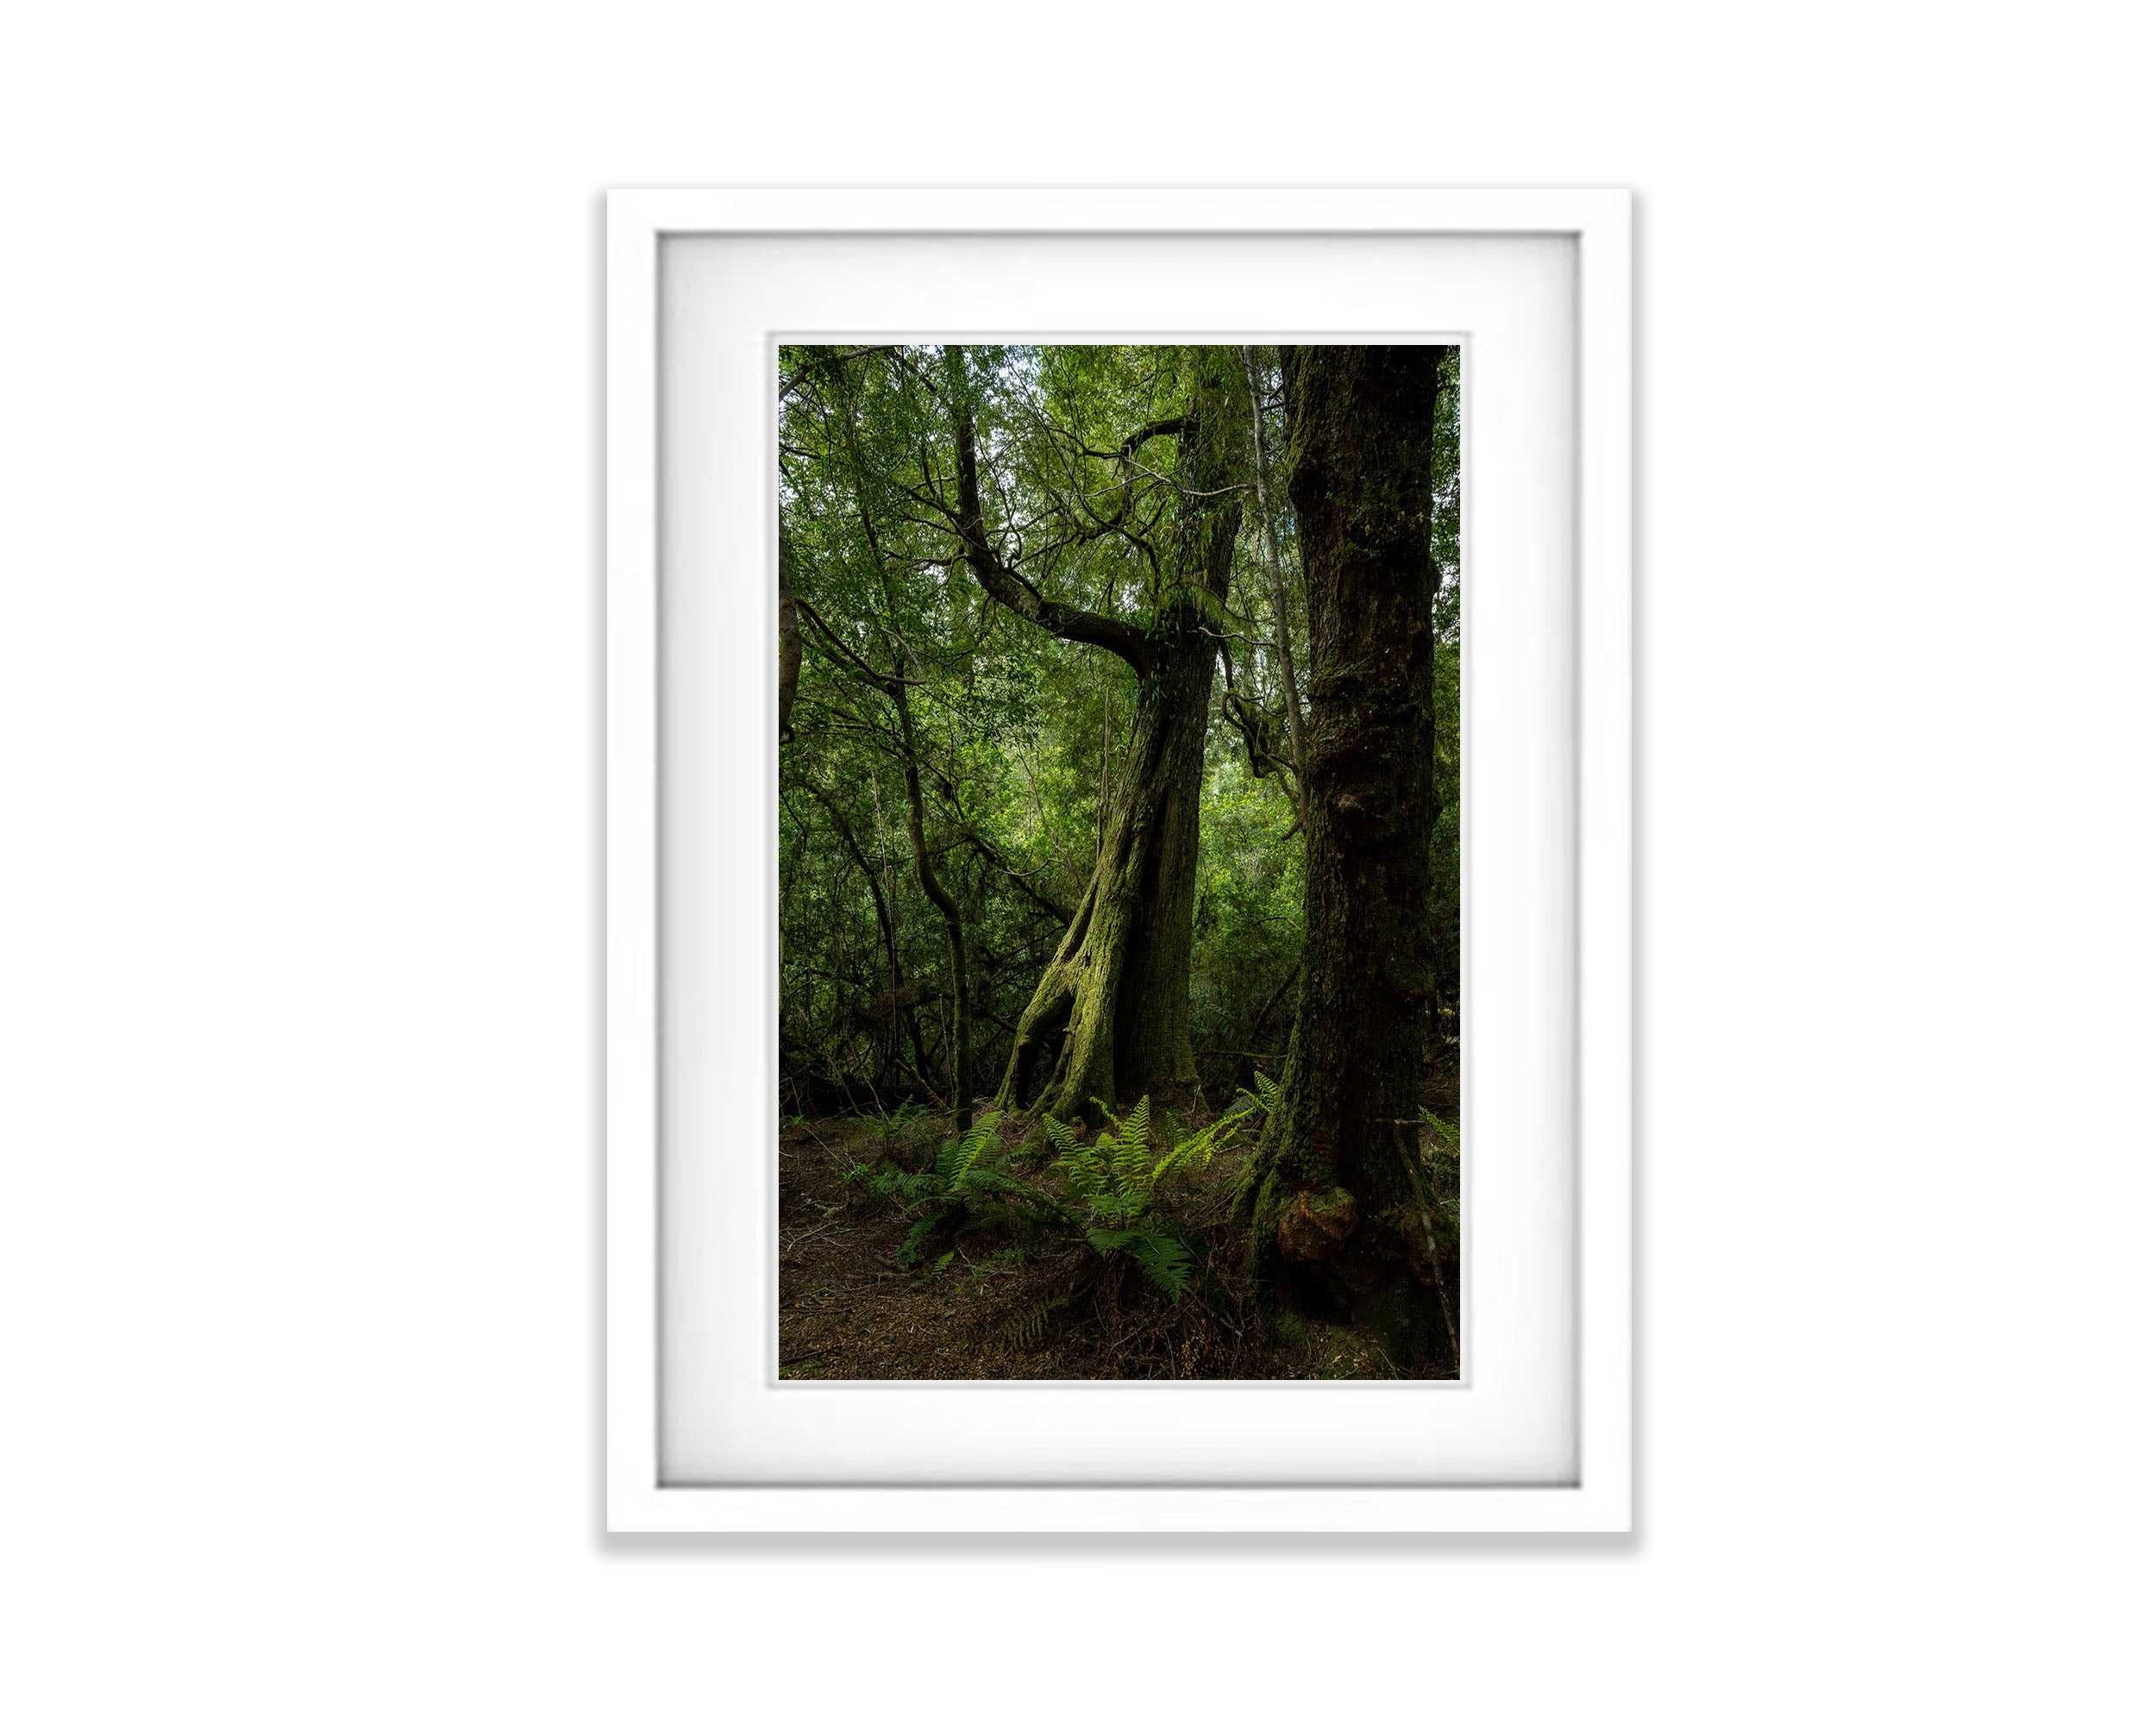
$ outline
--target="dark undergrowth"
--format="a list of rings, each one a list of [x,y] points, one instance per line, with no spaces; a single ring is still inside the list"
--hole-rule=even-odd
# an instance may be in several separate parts
[[[1247,1092],[1218,1114],[1194,1097],[1143,1101],[1109,1119],[1106,1131],[1077,1134],[1056,1124],[984,1114],[968,1134],[955,1134],[949,1117],[919,1109],[786,1120],[780,1130],[780,1375],[786,1379],[1338,1379],[1453,1375],[1452,1370],[1402,1373],[1369,1337],[1351,1327],[1284,1320],[1257,1299],[1241,1272],[1248,1240],[1234,1203],[1269,1095]],[[1457,1134],[1434,1113],[1425,1148],[1452,1203],[1446,1226],[1457,1230]]]

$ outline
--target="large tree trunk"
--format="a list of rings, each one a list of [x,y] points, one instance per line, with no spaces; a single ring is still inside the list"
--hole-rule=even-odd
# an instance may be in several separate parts
[[[1198,805],[1215,650],[1192,606],[1180,639],[1156,626],[1156,662],[1140,682],[1135,733],[1109,806],[1096,867],[1062,940],[1020,1019],[999,1105],[1020,1109],[1044,1100],[1050,1111],[1067,1119],[1090,1113],[1094,1100],[1110,1105],[1165,1082],[1193,1083],[1197,1075],[1189,1035],[1189,975],[1198,840]]]
[[[1323,347],[1283,350],[1289,410],[1288,492],[1298,516],[1312,643],[1305,808],[1305,937],[1296,1018],[1281,1089],[1252,1168],[1252,1268],[1276,1298],[1308,1315],[1363,1323],[1402,1369],[1441,1363],[1454,1354],[1430,1188],[1419,1152],[1418,1093],[1426,1015],[1435,982],[1429,900],[1434,812],[1431,527],[1432,445],[1439,348]]]
[[[1216,352],[1204,356],[1181,430],[1179,533],[1138,669],[1134,733],[1106,815],[1096,867],[1062,943],[1019,1020],[998,1106],[1014,1110],[1040,1105],[1063,1119],[1093,1115],[1093,1106],[1197,1081],[1189,1026],[1189,977],[1199,839],[1198,816],[1219,627],[1242,511],[1227,456],[1238,436],[1225,357]]]

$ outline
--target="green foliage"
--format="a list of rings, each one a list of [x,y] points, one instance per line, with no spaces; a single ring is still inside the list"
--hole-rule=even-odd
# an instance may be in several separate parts
[[[1253,1074],[1256,1093],[1245,1088],[1238,1093],[1246,1099],[1250,1106],[1269,1115],[1276,1105],[1280,1096],[1279,1086],[1261,1071]],[[1425,1109],[1426,1119],[1430,1118]]]
[[[1000,1116],[992,1112],[979,1118],[963,1135],[943,1142],[928,1169],[910,1171],[887,1161],[866,1173],[864,1182],[875,1195],[891,1199],[915,1219],[897,1255],[902,1266],[918,1266],[929,1240],[940,1235],[951,1238],[1001,1220],[1038,1221],[1056,1216],[1059,1207],[1011,1170],[1011,1151],[999,1141],[995,1130]],[[948,1253],[931,1273],[948,1267]]]
[[[804,608],[799,691],[780,765],[780,1057],[789,1113],[889,1112],[893,1140],[906,1135],[906,1102],[950,1105],[950,963],[943,921],[913,877],[900,747],[890,699],[860,669],[907,676],[928,852],[963,914],[971,957],[975,1064],[969,1095],[990,1093],[1009,1057],[1009,1037],[1091,875],[1103,798],[1112,794],[1132,734],[1137,682],[1120,660],[1017,620],[983,595],[956,554],[952,373],[937,346],[787,346],[780,352],[778,492],[793,587]],[[1238,697],[1284,751],[1285,685],[1274,643],[1281,624],[1307,671],[1295,516],[1285,496],[1275,355],[1258,349],[1259,396],[1275,479],[1273,514],[1287,578],[1286,617],[1275,617],[1255,492],[1246,488],[1225,599],[1162,592],[1178,568],[1182,451],[1173,436],[1149,441],[1126,462],[1115,453],[1137,428],[1185,412],[1201,369],[1225,370],[1237,417],[1229,478],[1244,488],[1254,464],[1241,354],[1186,345],[989,345],[958,349],[957,380],[975,416],[987,531],[1042,596],[1147,628],[1172,596],[1220,639]],[[1302,915],[1301,846],[1285,769],[1253,778],[1242,737],[1219,711],[1226,671],[1217,681],[1200,790],[1191,990],[1191,1030],[1206,1083],[1233,1082],[1251,1056],[1275,1058],[1292,1021]],[[1460,457],[1457,354],[1444,363],[1432,480],[1439,815],[1433,848],[1442,1034],[1457,1007]]]
[[[1120,1116],[1103,1108],[1108,1125],[1091,1144],[1069,1125],[1050,1116],[1041,1122],[1062,1187],[1060,1197],[1026,1181],[1012,1165],[1023,1151],[1003,1145],[996,1132],[1000,1116],[987,1113],[963,1134],[943,1141],[928,1168],[910,1170],[889,1161],[856,1169],[847,1178],[894,1202],[913,1220],[897,1255],[905,1268],[920,1267],[932,1243],[999,1224],[1020,1226],[1031,1233],[1081,1237],[1104,1258],[1120,1253],[1175,1300],[1189,1288],[1197,1261],[1188,1241],[1163,1198],[1180,1176],[1205,1169],[1236,1137],[1250,1110],[1233,1109],[1197,1132],[1181,1133],[1169,1116],[1169,1143],[1163,1148],[1149,1096]],[[926,1273],[939,1274],[952,1262],[955,1246],[932,1264]]]
[[[1444,1120],[1426,1106],[1419,1109],[1422,1128],[1428,1136],[1425,1146],[1425,1155],[1450,1159],[1457,1166],[1461,1151],[1461,1132],[1457,1124]]]
[[[1119,1251],[1127,1253],[1143,1273],[1175,1299],[1178,1301],[1189,1284],[1195,1262],[1190,1248],[1169,1229],[1151,1220],[1143,1220],[1133,1226],[1122,1229],[1088,1228],[1086,1232],[1087,1241],[1106,1258]]]
[[[928,1109],[912,1099],[905,1099],[894,1107],[869,1117],[865,1130],[883,1157],[900,1156],[906,1147],[925,1137],[932,1118]]]
[[[993,1113],[978,1119],[961,1138],[947,1141],[938,1151],[935,1169],[954,1189],[962,1189],[996,1140],[994,1129],[1000,1116]]]
[[[1435,1204],[1432,1223],[1440,1247],[1457,1256],[1459,1234],[1462,1153],[1462,1138],[1458,1124],[1446,1120],[1426,1107],[1419,1110],[1422,1126],[1421,1150],[1426,1174],[1430,1181]]]
[[[998,1328],[998,1337],[1004,1342],[1023,1347],[1038,1343],[1045,1333],[1048,1318],[1071,1302],[1068,1293],[1056,1293],[1025,1302]]]
[[[1105,1257],[1121,1251],[1174,1299],[1181,1300],[1194,1274],[1195,1256],[1160,1203],[1163,1189],[1179,1172],[1205,1168],[1238,1131],[1246,1111],[1232,1111],[1197,1132],[1180,1137],[1156,1157],[1150,1096],[1120,1117],[1101,1105],[1107,1126],[1089,1145],[1070,1126],[1051,1118],[1043,1124],[1058,1154],[1054,1166],[1063,1177],[1066,1192],[1089,1244]]]
[[[1457,1043],[1462,979],[1460,968],[1462,794],[1461,757],[1461,570],[1460,357],[1457,348],[1448,350],[1440,361],[1438,402],[1433,447],[1432,557],[1437,578],[1433,614],[1434,786],[1438,806],[1432,837],[1432,883],[1431,919],[1438,975],[1434,1029],[1445,1041]]]
[[[1280,1101],[1280,1086],[1261,1071],[1253,1071],[1253,1082],[1257,1089],[1244,1088],[1238,1091],[1244,1105],[1239,1113],[1256,1113],[1269,1119]],[[1232,1190],[1232,1201],[1236,1214],[1245,1220],[1250,1219],[1263,1171],[1259,1157],[1253,1156],[1242,1169]]]
[[[1246,1110],[1238,1109],[1225,1113],[1206,1127],[1180,1138],[1155,1167],[1150,1178],[1156,1190],[1177,1172],[1194,1168],[1201,1170],[1208,1167],[1213,1158],[1238,1132]]]

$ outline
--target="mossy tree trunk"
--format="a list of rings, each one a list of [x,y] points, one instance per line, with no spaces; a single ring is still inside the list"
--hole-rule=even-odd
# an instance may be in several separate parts
[[[1287,487],[1298,518],[1311,637],[1305,816],[1305,934],[1296,1015],[1278,1102],[1267,1122],[1253,1170],[1251,1267],[1271,1294],[1304,1314],[1365,1325],[1401,1368],[1442,1363],[1452,1351],[1438,1277],[1432,1195],[1419,1153],[1418,1099],[1426,1019],[1436,978],[1430,904],[1433,787],[1432,460],[1438,348],[1321,347],[1282,350],[1289,418]]]
[[[1189,1029],[1189,984],[1198,845],[1198,807],[1215,651],[1198,605],[1180,600],[1164,607],[1150,634],[1154,662],[1139,681],[1134,734],[1108,806],[1096,865],[1061,943],[1019,1021],[998,1105],[1019,1109],[1041,1102],[1061,1118],[1090,1115],[1094,1100],[1111,1105],[1167,1083],[1193,1083],[1197,1076]]]
[[[961,526],[975,578],[995,599],[1059,636],[1107,648],[1131,666],[1138,679],[1131,739],[1105,813],[1096,865],[1056,952],[1019,1020],[997,1106],[1011,1110],[1040,1107],[1065,1119],[1093,1116],[1095,1101],[1111,1106],[1165,1084],[1194,1083],[1198,1076],[1190,1038],[1189,980],[1199,841],[1198,813],[1219,625],[1242,511],[1231,453],[1238,448],[1227,358],[1213,353],[1199,362],[1186,415],[1144,426],[1121,447],[1125,460],[1150,439],[1174,435],[1178,441],[1176,532],[1160,560],[1160,593],[1145,628],[1044,600],[996,560],[982,525],[971,425],[962,416],[958,428]]]

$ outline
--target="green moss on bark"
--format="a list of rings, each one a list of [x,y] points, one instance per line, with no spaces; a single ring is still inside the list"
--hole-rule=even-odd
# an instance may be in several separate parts
[[[1213,354],[1194,377],[1190,413],[1181,420],[1179,478],[1186,490],[1175,561],[1145,636],[1147,667],[1139,674],[1132,737],[1106,820],[1096,867],[1078,911],[1019,1021],[996,1106],[1012,1111],[1040,1107],[1064,1120],[1092,1119],[1102,1103],[1197,1080],[1190,1034],[1189,979],[1199,843],[1198,815],[1217,649],[1207,619],[1225,599],[1241,511],[1228,457],[1238,445],[1223,358]]]
[[[1305,942],[1295,1025],[1282,1084],[1252,1168],[1250,1271],[1263,1288],[1308,1316],[1364,1324],[1403,1371],[1444,1360],[1449,1346],[1427,1242],[1430,1195],[1418,1175],[1417,1110],[1424,1032],[1438,975],[1429,910],[1434,796],[1430,474],[1438,373],[1438,348],[1328,347],[1283,351],[1289,413],[1288,492],[1297,511],[1312,645],[1305,805]],[[1335,1244],[1338,1193],[1353,1200],[1354,1226]]]

